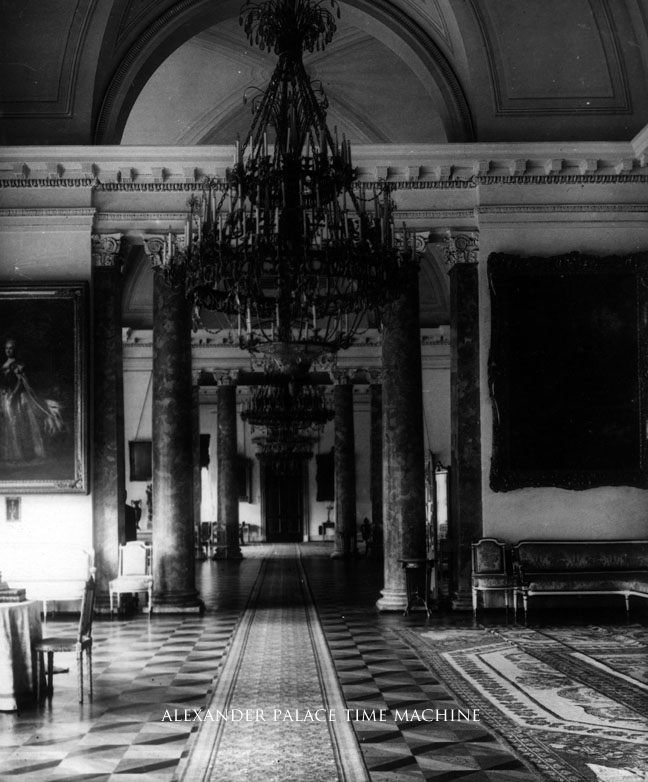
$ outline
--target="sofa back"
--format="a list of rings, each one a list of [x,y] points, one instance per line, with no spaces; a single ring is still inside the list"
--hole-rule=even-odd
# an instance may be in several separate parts
[[[592,541],[524,540],[513,546],[514,561],[524,570],[528,572],[557,571],[561,572],[610,570],[621,571],[648,570],[648,540],[608,540]]]

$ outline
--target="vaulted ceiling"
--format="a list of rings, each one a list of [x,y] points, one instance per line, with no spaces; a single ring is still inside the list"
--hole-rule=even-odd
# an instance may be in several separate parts
[[[328,98],[328,126],[335,126],[355,144],[438,144],[470,142],[630,141],[648,122],[648,0],[339,0],[341,15],[335,37],[325,51],[306,55],[305,64],[312,79],[320,82]],[[0,0],[0,145],[131,145],[180,146],[232,144],[238,133],[243,138],[251,122],[250,103],[242,99],[267,85],[276,57],[250,46],[239,23],[240,0]],[[136,246],[125,270],[124,319],[127,326],[148,327],[152,319],[151,270]],[[423,261],[421,279],[421,324],[427,327],[448,322],[448,283],[440,261],[427,252]]]
[[[355,143],[406,143],[583,140],[621,140],[631,138],[648,123],[648,3],[642,0],[342,0],[338,31],[328,50],[312,54],[305,61],[311,77],[321,81],[329,100],[329,124],[338,126]],[[0,143],[7,145],[44,144],[137,144],[182,145],[231,143],[237,132],[243,135],[250,121],[249,107],[241,101],[246,90],[266,84],[275,58],[250,47],[237,21],[242,0],[0,0],[3,22],[0,34]]]

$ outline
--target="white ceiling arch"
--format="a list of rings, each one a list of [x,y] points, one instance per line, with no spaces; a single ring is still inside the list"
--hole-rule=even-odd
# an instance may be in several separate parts
[[[256,81],[264,61],[270,69],[274,60],[252,51],[238,25],[239,3],[227,2],[220,6],[218,16],[202,14],[202,30],[196,15],[188,22],[192,7],[163,17],[134,43],[109,85],[97,124],[97,140],[103,143],[225,143],[228,139],[213,134],[216,125],[231,132],[240,123],[235,107],[237,98]],[[348,0],[342,6],[339,38],[322,54],[310,57],[308,66],[314,77],[322,80],[338,120],[356,131],[359,142],[394,142],[417,143],[468,140],[472,133],[468,108],[452,70],[435,42],[406,15],[389,3]],[[385,81],[386,71],[392,78]]]

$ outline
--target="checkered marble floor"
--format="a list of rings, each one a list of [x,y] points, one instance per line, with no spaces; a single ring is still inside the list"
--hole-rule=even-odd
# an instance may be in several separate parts
[[[366,609],[379,597],[376,585],[380,576],[375,563],[362,562],[366,573],[359,572],[356,564],[337,562],[335,575],[325,568],[319,560],[305,560],[305,567],[320,617],[321,624],[335,664],[348,708],[359,717],[353,723],[372,782],[452,782],[529,782],[540,779],[477,721],[462,719],[469,712],[470,704],[459,703],[423,664],[413,651],[399,639],[398,628],[440,623],[443,619],[426,619],[423,611],[405,618],[399,615],[378,615]],[[374,719],[382,711],[385,722]]]
[[[179,779],[199,730],[200,722],[167,720],[164,716],[204,707],[210,701],[241,621],[245,618],[249,598],[267,555],[275,557],[274,572],[281,578],[281,558],[294,557],[294,546],[249,546],[242,562],[207,561],[198,565],[198,587],[208,610],[201,616],[146,615],[94,620],[94,703],[77,704],[75,663],[72,656],[57,655],[56,665],[70,665],[70,673],[54,676],[54,698],[19,714],[0,714],[0,781],[59,782],[164,782]],[[391,719],[396,709],[454,709],[461,707],[398,637],[398,626],[425,624],[425,616],[379,615],[374,608],[382,579],[380,563],[370,558],[347,563],[330,559],[328,544],[301,546],[307,580],[348,708],[368,712],[384,709],[390,720],[351,719],[372,782],[398,782],[408,780],[480,782],[530,782],[536,778],[519,760],[476,722],[421,722]],[[272,602],[286,599],[268,593],[265,602],[267,628],[298,635],[304,631],[300,619],[279,604],[273,618]],[[255,743],[250,741],[233,778],[219,774],[217,762],[213,778],[225,782],[241,778],[266,781],[274,777],[254,775]],[[258,658],[257,689],[270,691],[277,672],[278,660]],[[313,674],[296,660],[290,668],[297,689],[307,687]],[[69,619],[48,621],[47,634],[67,631],[75,625]],[[297,776],[290,782],[312,782]]]

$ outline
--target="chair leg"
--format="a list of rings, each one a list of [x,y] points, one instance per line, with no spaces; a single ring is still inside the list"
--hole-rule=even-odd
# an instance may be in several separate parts
[[[148,606],[147,610],[149,614],[151,613],[152,609],[152,588],[148,588]]]
[[[89,694],[89,701],[92,702],[93,700],[93,690],[92,657],[92,649],[90,646],[87,650],[88,672],[89,680],[88,684]]]
[[[83,703],[83,653],[81,648],[77,652],[77,679],[78,701],[79,703]]]
[[[40,702],[41,693],[42,685],[42,681],[44,677],[44,652],[37,652],[36,657],[36,694],[37,702]]]
[[[54,652],[47,652],[47,693],[50,698],[53,694],[53,670],[54,666],[53,664]]]

